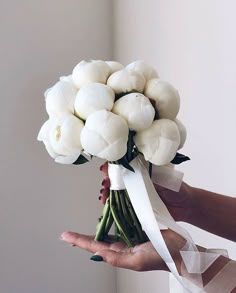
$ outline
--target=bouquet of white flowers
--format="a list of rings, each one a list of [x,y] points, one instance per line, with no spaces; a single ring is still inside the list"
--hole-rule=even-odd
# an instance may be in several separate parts
[[[186,138],[186,130],[183,124],[176,118],[180,107],[180,98],[177,90],[168,82],[160,79],[154,68],[141,61],[136,61],[125,67],[118,62],[94,60],[89,62],[81,61],[73,70],[72,75],[61,77],[59,81],[45,92],[46,108],[49,118],[43,125],[38,136],[38,140],[43,142],[50,156],[54,158],[56,162],[64,164],[80,164],[88,162],[94,156],[104,159],[109,162],[109,175],[111,182],[110,194],[106,199],[102,215],[96,228],[96,240],[101,241],[106,239],[113,224],[115,229],[116,238],[124,240],[129,247],[149,240],[137,216],[129,194],[118,170],[124,169],[135,172],[132,162],[135,158],[144,158],[149,164],[149,174],[152,175],[152,164],[159,166],[167,165],[170,163],[177,164],[189,159],[189,158],[177,152],[183,146]]]

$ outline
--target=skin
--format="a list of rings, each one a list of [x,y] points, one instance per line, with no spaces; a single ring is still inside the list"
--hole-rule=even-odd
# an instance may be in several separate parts
[[[159,186],[155,185],[156,189],[175,221],[181,221],[186,222],[217,235],[236,242],[236,235],[234,227],[236,210],[236,198],[229,197],[204,190],[192,187],[183,182],[179,192],[175,192]],[[64,232],[61,236],[62,240],[102,257],[104,262],[113,266],[138,271],[163,270],[168,271],[167,267],[150,242],[149,242],[129,248],[122,242],[113,242],[107,243],[93,241],[94,237],[73,232]],[[162,233],[167,246],[174,260],[179,273],[181,274],[181,257],[179,251],[185,244],[185,240],[180,236],[171,230],[164,230]],[[220,256],[202,275],[204,286],[231,260],[225,257]],[[101,196],[103,202],[109,194],[109,188],[110,184],[107,169],[107,164],[103,164],[100,169],[104,173],[105,177],[102,183]],[[206,249],[203,247],[197,246],[200,251],[204,252]],[[236,293],[236,287],[232,292]]]

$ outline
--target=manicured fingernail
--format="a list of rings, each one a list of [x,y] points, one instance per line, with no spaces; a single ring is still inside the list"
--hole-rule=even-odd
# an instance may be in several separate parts
[[[103,257],[99,255],[94,255],[90,257],[90,260],[97,261],[95,262],[99,262],[103,261]]]

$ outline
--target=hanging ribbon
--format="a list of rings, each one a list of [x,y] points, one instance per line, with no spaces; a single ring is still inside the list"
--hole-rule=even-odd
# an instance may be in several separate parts
[[[127,189],[131,202],[143,229],[156,250],[163,260],[164,260],[170,271],[181,284],[186,292],[204,292],[201,274],[220,256],[220,252],[203,253],[199,252],[190,235],[188,232],[176,223],[163,202],[157,193],[155,187],[154,187],[147,170],[142,163],[140,159],[137,156],[130,164],[134,170],[133,173],[120,165],[109,164],[108,171],[111,183],[111,189]],[[193,274],[198,285],[196,286],[190,283],[180,276],[173,259],[167,247],[160,230],[160,224],[172,230],[186,239],[186,244],[180,252],[186,269],[188,273]],[[163,166],[165,167],[159,167],[158,171],[154,172],[154,181],[160,184],[160,180],[164,185],[165,187],[173,190],[178,191],[182,181],[182,172],[177,171],[172,168]],[[164,174],[161,180],[159,179],[157,174]],[[168,177],[168,183],[163,179]]]

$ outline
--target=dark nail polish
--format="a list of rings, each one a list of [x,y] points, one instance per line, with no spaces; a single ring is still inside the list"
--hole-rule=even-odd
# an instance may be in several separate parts
[[[102,256],[98,255],[92,255],[94,256],[90,256],[92,257],[89,259],[94,261],[99,262],[103,261],[103,260]]]

